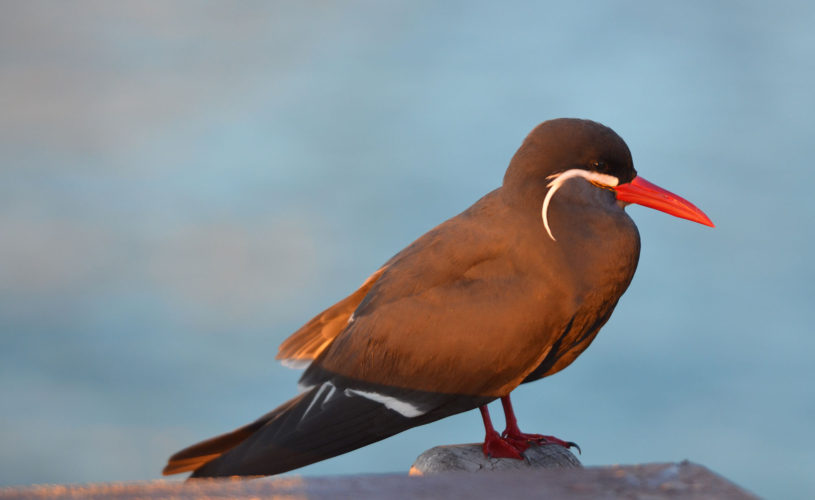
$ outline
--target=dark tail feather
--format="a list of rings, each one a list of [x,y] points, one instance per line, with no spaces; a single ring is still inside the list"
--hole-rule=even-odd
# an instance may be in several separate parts
[[[228,433],[211,438],[188,447],[176,453],[170,457],[167,464],[162,471],[162,475],[170,475],[184,472],[193,471],[216,459],[250,437],[254,433],[279,414],[289,408],[299,398],[295,398],[253,422]]]
[[[214,445],[206,446],[209,442],[197,445],[203,465],[197,467],[191,477],[244,476],[278,474],[345,453],[378,441],[403,431],[477,406],[482,403],[474,398],[425,393],[435,399],[436,410],[413,417],[407,417],[380,403],[330,384],[325,384],[313,388],[270,413],[268,417],[228,435],[211,440]],[[204,459],[203,453],[216,449],[220,452],[217,457]],[[230,445],[225,449],[215,446],[216,441]],[[187,454],[185,450],[176,455],[183,459]]]
[[[228,433],[208,439],[184,449],[171,456],[162,472],[163,475],[170,475],[194,470],[215,459],[247,438],[263,424],[255,422]]]

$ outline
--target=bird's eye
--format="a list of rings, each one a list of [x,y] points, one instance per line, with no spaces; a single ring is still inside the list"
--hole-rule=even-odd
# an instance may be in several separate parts
[[[602,161],[594,161],[591,165],[592,170],[599,172],[606,172],[608,171],[608,167],[606,163]]]

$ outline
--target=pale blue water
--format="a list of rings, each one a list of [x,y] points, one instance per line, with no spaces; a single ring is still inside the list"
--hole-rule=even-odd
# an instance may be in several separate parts
[[[815,3],[803,2],[685,2],[667,6],[646,2],[573,2],[561,5],[431,2],[286,5],[259,3],[5,3],[0,21],[0,484],[155,479],[168,455],[181,447],[243,424],[294,395],[297,374],[272,361],[278,344],[294,329],[354,287],[404,245],[499,184],[508,160],[529,130],[542,120],[562,116],[588,117],[610,125],[627,140],[641,175],[697,203],[717,224],[715,231],[636,206],[630,209],[643,237],[642,258],[633,284],[593,346],[569,370],[518,390],[514,398],[523,428],[578,441],[587,465],[689,459],[707,466],[762,496],[805,499],[815,495],[813,283],[813,113],[815,106]],[[419,452],[436,444],[481,440],[481,418],[474,412],[419,428],[359,451],[303,469],[304,474],[405,471]]]

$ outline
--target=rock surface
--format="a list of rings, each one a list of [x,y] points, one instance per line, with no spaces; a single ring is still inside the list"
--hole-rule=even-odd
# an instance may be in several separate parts
[[[488,458],[484,456],[481,444],[460,444],[434,447],[421,454],[410,469],[410,475],[424,475],[444,472],[461,471],[471,472],[488,471],[519,470],[542,468],[573,468],[582,466],[577,457],[564,447],[556,444],[532,445],[523,454],[524,460],[501,458]]]

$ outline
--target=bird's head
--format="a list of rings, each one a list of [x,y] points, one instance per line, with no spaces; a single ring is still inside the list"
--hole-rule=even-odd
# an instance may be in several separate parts
[[[513,158],[504,178],[504,186],[509,188],[530,187],[538,191],[545,188],[545,195],[542,207],[542,217],[547,233],[554,240],[547,216],[549,204],[560,187],[571,179],[582,178],[599,188],[614,192],[618,203],[622,205],[633,203],[659,210],[671,215],[714,227],[710,219],[690,202],[638,176],[627,145],[613,130],[593,121],[565,118],[547,121],[536,127],[527,137]]]

